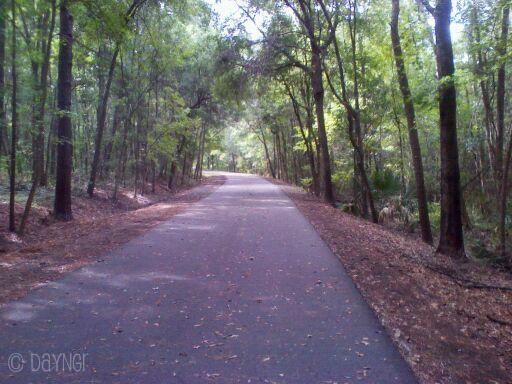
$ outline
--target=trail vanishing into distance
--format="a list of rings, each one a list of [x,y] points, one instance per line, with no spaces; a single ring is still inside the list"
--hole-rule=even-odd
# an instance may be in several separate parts
[[[0,381],[82,383],[264,383],[287,384],[396,383],[427,384],[512,383],[512,204],[510,200],[512,157],[510,0],[0,0],[0,322]]]
[[[30,367],[10,380],[17,383],[39,382],[66,383],[205,383],[209,382],[232,383],[416,383],[414,376],[336,258],[281,189],[257,176],[229,173],[226,183],[209,196],[166,222],[108,255],[104,261],[79,270],[1,309],[0,343],[3,352],[18,352],[27,358],[32,353],[71,351],[85,355],[85,372],[31,372]],[[11,373],[6,366],[5,356],[0,356],[0,378],[8,384]]]

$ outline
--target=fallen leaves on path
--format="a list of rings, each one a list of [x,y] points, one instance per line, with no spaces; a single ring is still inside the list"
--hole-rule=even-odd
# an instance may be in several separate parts
[[[206,177],[201,185],[171,195],[169,192],[159,198],[160,202],[138,209],[128,206],[111,208],[111,202],[100,197],[77,199],[77,205],[85,205],[85,208],[78,206],[74,220],[70,222],[57,222],[46,225],[32,226],[32,230],[14,250],[6,253],[0,253],[0,305],[23,296],[31,289],[43,285],[60,277],[63,273],[71,271],[93,262],[102,262],[102,256],[112,249],[129,241],[184,210],[192,204],[209,195],[214,189],[226,181],[224,176]],[[37,211],[32,220],[38,221]]]

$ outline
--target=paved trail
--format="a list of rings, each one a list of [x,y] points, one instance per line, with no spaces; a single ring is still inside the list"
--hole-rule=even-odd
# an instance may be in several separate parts
[[[0,311],[0,382],[5,383],[224,383],[287,383],[291,384],[344,383],[416,383],[413,375],[335,257],[306,220],[279,188],[255,176],[233,174],[228,176],[227,182],[207,198],[162,225],[111,253],[104,261],[69,274],[63,279],[33,292],[23,299],[4,306]],[[8,358],[11,353],[20,353],[25,362],[22,372],[14,374],[8,368]],[[71,353],[76,353],[74,365],[52,360],[61,354],[68,359]],[[51,364],[44,365],[45,352],[52,354]],[[80,359],[85,352],[84,372],[73,372],[81,369]],[[19,368],[15,355],[10,364]]]

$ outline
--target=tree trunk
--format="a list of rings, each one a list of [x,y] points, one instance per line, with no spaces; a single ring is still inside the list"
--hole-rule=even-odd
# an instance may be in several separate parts
[[[461,215],[461,197],[456,118],[457,110],[456,93],[454,77],[454,65],[452,44],[450,32],[451,0],[437,0],[437,4],[433,12],[435,23],[437,69],[439,78],[438,92],[439,96],[440,131],[441,184],[441,218],[440,239],[437,251],[446,254],[454,258],[461,258],[465,257],[463,233]]]
[[[400,8],[399,0],[392,0],[391,37],[397,72],[398,80],[403,99],[404,109],[406,115],[413,168],[415,176],[420,226],[423,241],[429,244],[433,244],[433,239],[430,224],[424,179],[423,170],[423,164],[421,155],[421,151],[416,124],[414,106],[406,72],[400,40],[398,25]]]
[[[50,70],[50,63],[51,53],[56,17],[56,0],[52,0],[51,7],[51,19],[46,41],[43,41],[41,52],[44,58],[41,68],[40,81],[40,86],[41,94],[39,102],[37,106],[37,115],[36,119],[37,127],[37,134],[38,160],[39,164],[38,165],[39,176],[38,185],[45,186],[47,183],[47,178],[44,165],[45,161],[45,124],[46,104],[48,96],[48,78]]]
[[[115,68],[117,61],[117,57],[119,53],[119,45],[116,45],[110,64],[108,75],[103,94],[98,106],[97,113],[97,126],[95,140],[95,147],[93,160],[91,168],[91,172],[87,190],[88,195],[92,197],[94,193],[96,178],[100,161],[101,149],[106,120],[107,108],[108,101]]]
[[[51,19],[47,42],[42,42],[41,49],[44,58],[41,68],[39,87],[39,99],[36,103],[35,118],[37,129],[36,135],[34,157],[35,161],[34,166],[34,171],[32,183],[18,231],[20,235],[23,235],[30,212],[34,197],[38,187],[47,183],[43,176],[44,172],[44,162],[45,116],[45,111],[48,88],[47,90],[49,68],[51,51],[51,47],[55,22],[56,6],[55,0],[52,1]]]
[[[2,2],[0,5],[0,156],[8,154],[6,115],[5,107],[4,103],[5,91],[4,69],[5,63],[5,24],[7,9],[7,2]]]
[[[298,123],[300,132],[306,147],[306,154],[308,161],[309,166],[312,179],[312,183],[313,193],[318,196],[319,192],[318,179],[316,172],[316,168],[314,155],[310,138],[307,137],[304,128],[299,108],[296,102],[292,100],[294,110]]]
[[[288,94],[292,103],[293,108],[296,119],[299,126],[300,133],[306,147],[306,155],[308,159],[309,166],[312,180],[312,186],[313,192],[317,197],[319,194],[319,190],[318,177],[316,169],[315,158],[312,143],[311,132],[312,134],[312,120],[310,110],[309,112],[307,104],[305,108],[307,112],[306,123],[308,131],[308,135],[306,135],[300,109],[300,106],[297,100],[290,87],[287,87]],[[304,94],[304,99],[306,96]]]
[[[502,14],[501,34],[497,49],[498,57],[500,64],[497,73],[496,96],[496,168],[499,173],[497,178],[502,179],[503,165],[504,137],[505,133],[505,69],[508,31],[509,25],[509,6],[504,6]]]
[[[134,196],[137,196],[139,179],[140,179],[141,162],[140,158],[141,150],[140,136],[143,117],[142,116],[142,112],[139,108],[137,115],[136,127],[135,132],[134,155]],[[142,180],[142,184],[144,184],[144,180]],[[141,188],[142,191],[142,185]]]
[[[71,109],[72,81],[72,62],[73,54],[72,50],[73,38],[73,19],[67,7],[67,1],[63,0],[60,5],[60,42],[59,47],[58,70],[57,97],[58,101],[57,106],[59,116],[57,122],[57,162],[54,213],[56,218],[62,220],[72,220],[71,195],[72,169],[73,146],[72,141],[72,129],[70,113]]]
[[[46,148],[46,159],[45,170],[44,174],[46,178],[50,175],[55,175],[56,161],[55,157],[56,151],[55,139],[56,133],[56,125],[57,121],[56,118],[55,113],[52,113],[49,126],[49,130]],[[55,91],[52,103],[52,110],[56,110],[56,94],[57,88]]]
[[[36,116],[36,104],[38,103],[40,90],[39,87],[39,64],[38,60],[32,59],[31,62],[32,88],[31,113],[30,125],[32,130],[31,134],[32,142],[32,173],[33,177],[38,171],[39,163],[37,162],[39,149],[37,145],[37,133],[34,131],[37,129]]]
[[[181,136],[179,143],[177,146],[176,154],[171,163],[170,172],[168,183],[168,189],[173,190],[174,190],[176,186],[177,174],[177,163],[179,159],[181,156],[186,140],[185,136]]]
[[[509,5],[505,5],[503,9],[501,31],[501,36],[498,51],[500,55],[499,59],[502,61],[498,69],[497,100],[497,118],[498,134],[501,134],[501,141],[499,144],[503,145],[503,141],[505,126],[504,116],[505,98],[505,59],[507,52],[507,41],[508,37],[510,9]],[[500,254],[502,258],[506,257],[506,219],[508,188],[508,176],[510,165],[512,150],[512,138],[511,136],[505,156],[501,178],[500,202],[499,211],[500,219],[499,223],[500,241]],[[508,262],[512,267],[512,258]]]
[[[337,39],[334,38],[333,43],[342,92],[341,96],[332,83],[329,73],[325,71],[329,86],[333,94],[344,107],[347,114],[347,127],[349,138],[354,149],[354,182],[359,177],[362,189],[361,207],[364,216],[367,217],[369,209],[373,223],[378,223],[378,215],[375,206],[370,184],[365,167],[365,156],[363,144],[363,137],[361,129],[361,124],[359,102],[358,73],[356,57],[356,18],[357,6],[355,1],[352,6],[353,8],[351,17],[349,22],[351,43],[354,90],[354,106],[351,105],[348,98],[344,67]],[[334,28],[328,17],[329,25],[332,35]],[[324,6],[322,6],[324,13],[327,18],[327,12]]]
[[[124,171],[125,165],[125,161],[127,149],[127,141],[129,122],[128,120],[125,120],[124,124],[121,144],[119,149],[117,152],[118,154],[117,159],[117,163],[115,171],[115,178],[114,189],[112,198],[113,202],[117,200],[117,196],[119,184],[121,178]]]
[[[261,125],[259,128],[261,136],[260,142],[261,141],[264,147],[264,151],[268,167],[271,174],[272,178],[276,179],[276,174],[270,156],[267,143],[265,137],[263,129],[262,130]]]
[[[273,131],[275,147],[276,151],[277,169],[278,179],[282,180],[284,179],[284,175],[282,161],[282,154],[280,138],[279,132],[280,131],[277,130]]]
[[[154,160],[151,160],[151,193],[153,193],[154,194],[156,190],[156,164]]]
[[[106,176],[110,173],[111,167],[110,160],[111,160],[113,144],[115,140],[119,125],[120,125],[121,115],[121,105],[116,105],[114,109],[112,124],[112,128],[111,135],[107,144],[105,147],[103,158],[103,166],[101,170],[100,175]]]
[[[16,158],[17,136],[18,135],[17,128],[18,121],[17,108],[17,79],[16,56],[17,52],[16,27],[16,7],[15,0],[11,0],[11,8],[12,12],[11,16],[12,36],[11,59],[12,91],[11,103],[12,121],[11,120],[12,127],[11,140],[10,163],[10,188],[9,211],[9,231],[15,231],[15,214],[16,174]]]
[[[324,91],[322,75],[322,69],[320,48],[312,40],[310,42],[312,53],[311,59],[312,63],[312,68],[311,81],[317,121],[319,152],[320,152],[318,168],[319,175],[320,195],[324,200],[330,203],[334,203],[334,199],[331,176],[330,155],[329,156],[328,144],[325,126],[324,111]]]
[[[305,123],[308,135],[310,157],[309,158],[310,171],[312,172],[313,183],[314,193],[317,197],[319,194],[319,178],[318,161],[315,161],[315,147],[318,148],[318,146],[312,144],[315,143],[316,145],[316,140],[314,135],[313,124],[313,115],[311,110],[308,105],[306,108],[306,119]],[[317,152],[317,154],[317,160],[319,157]]]
[[[236,165],[236,154],[232,153],[231,155],[232,159],[233,169],[233,173],[236,173],[237,170]]]
[[[355,133],[351,134],[355,137],[352,143],[355,149],[356,157],[356,164],[361,181],[363,192],[363,198],[366,200],[363,204],[368,206],[372,222],[378,223],[378,215],[375,206],[374,200],[368,175],[365,164],[365,153],[363,148],[363,144],[361,134],[360,120],[359,113],[357,113],[353,120],[354,129]]]
[[[116,42],[109,69],[107,80],[97,111],[97,127],[95,139],[95,148],[90,177],[87,189],[88,195],[92,197],[94,193],[95,184],[100,161],[102,141],[105,128],[107,106],[109,98],[112,81],[120,49],[119,42]],[[126,24],[132,19],[137,11],[143,4],[146,0],[133,0],[125,15],[124,19]]]
[[[497,168],[496,147],[496,126],[488,84],[485,74],[485,57],[482,51],[481,37],[479,20],[478,19],[478,5],[473,3],[471,13],[470,24],[472,27],[471,39],[476,43],[476,48],[474,56],[475,67],[474,71],[477,79],[479,79],[479,85],[481,92],[485,118],[484,119],[486,134],[486,138],[491,165],[493,172],[494,180],[496,184],[499,182],[499,174],[501,170]]]
[[[180,185],[184,185],[186,182],[187,169],[188,161],[188,152],[186,149],[183,156],[182,168],[181,173]]]
[[[206,123],[204,123],[201,133],[199,147],[198,157],[196,167],[196,174],[195,179],[200,180],[202,179],[203,165],[204,154],[205,144],[206,127]]]
[[[281,137],[280,143],[281,142],[282,153],[283,163],[282,161],[283,167],[283,171],[285,179],[286,182],[290,182],[289,167],[288,161],[289,162],[287,154],[288,152],[288,148],[285,134],[284,130],[284,126],[283,129],[279,131],[278,130],[278,135],[280,131]]]
[[[500,202],[500,218],[499,225],[500,245],[499,249],[500,255],[505,261],[506,258],[506,241],[507,239],[506,222],[507,200],[508,196],[508,180],[510,168],[511,159],[512,155],[512,139],[510,137],[508,147],[504,161],[503,180],[502,179]],[[509,267],[512,267],[512,255],[508,260]]]

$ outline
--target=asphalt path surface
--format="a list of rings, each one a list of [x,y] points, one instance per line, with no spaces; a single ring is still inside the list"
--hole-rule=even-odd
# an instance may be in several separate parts
[[[62,279],[32,292],[23,299],[7,304],[0,309],[0,383],[13,383],[268,383],[312,384],[321,383],[417,383],[413,374],[335,256],[280,188],[256,176],[227,173],[227,182],[209,196],[168,221],[105,256],[104,260],[68,274]]]

